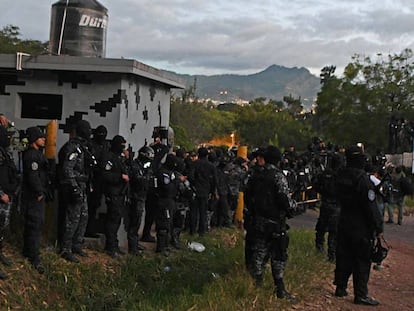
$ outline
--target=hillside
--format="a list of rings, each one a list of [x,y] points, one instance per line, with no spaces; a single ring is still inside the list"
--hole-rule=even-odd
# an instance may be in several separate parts
[[[184,75],[176,74],[185,81],[187,87],[193,86],[196,77],[196,97],[221,101],[234,101],[238,99],[247,100],[252,100],[259,97],[264,97],[268,99],[280,100],[285,96],[290,94],[295,97],[301,96],[304,106],[309,107],[320,89],[320,83],[319,78],[313,75],[305,68],[288,68],[276,65],[272,65],[263,71],[249,75],[238,75],[230,74],[206,76],[204,75]]]

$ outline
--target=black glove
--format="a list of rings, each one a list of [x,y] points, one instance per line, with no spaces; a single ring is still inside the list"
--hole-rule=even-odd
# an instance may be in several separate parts
[[[71,198],[71,202],[75,204],[80,203],[83,201],[83,195],[79,188],[76,188],[76,187],[72,189]]]

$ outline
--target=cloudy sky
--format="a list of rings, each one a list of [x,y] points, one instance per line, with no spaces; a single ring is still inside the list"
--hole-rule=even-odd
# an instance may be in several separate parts
[[[377,53],[388,54],[400,53],[404,48],[414,48],[414,0],[241,0],[99,0],[109,11],[109,19],[107,43],[107,57],[116,58],[122,57],[135,59],[148,65],[181,73],[206,75],[228,73],[245,74],[258,72],[273,64],[289,67],[306,67],[317,76],[324,65],[336,65],[340,72],[355,53],[371,57]],[[45,41],[49,40],[50,6],[58,0],[0,0],[0,27],[10,24],[19,26],[24,38]]]

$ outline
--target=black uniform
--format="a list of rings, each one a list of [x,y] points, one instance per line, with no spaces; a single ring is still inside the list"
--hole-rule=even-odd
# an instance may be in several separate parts
[[[129,183],[123,179],[122,175],[127,175],[128,172],[126,164],[126,160],[122,152],[124,148],[125,141],[122,136],[116,135],[113,139],[111,145],[111,151],[102,157],[102,179],[104,183],[104,191],[107,210],[105,221],[105,230],[106,242],[105,249],[110,256],[115,257],[122,253],[119,248],[119,242],[117,238],[117,233],[120,226],[122,215],[124,211]]]
[[[158,185],[157,189],[158,199],[158,207],[156,215],[157,244],[156,251],[165,253],[168,249],[169,236],[171,233],[173,224],[172,221],[172,217],[175,211],[175,202],[178,192],[178,185],[179,181],[174,170],[176,166],[175,158],[172,154],[168,154],[165,162],[158,171],[157,175]]]
[[[152,162],[152,170],[155,177],[150,182],[145,204],[145,218],[143,231],[141,240],[145,242],[155,242],[154,236],[151,236],[151,229],[153,224],[155,220],[158,207],[158,195],[156,189],[158,185],[158,181],[156,176],[161,165],[161,161],[168,152],[168,146],[160,142],[154,144],[150,145],[154,152],[154,158]]]
[[[110,150],[110,145],[109,141],[105,140],[107,132],[105,126],[98,126],[94,132],[94,136],[90,144],[90,149],[96,160],[97,164],[94,169],[92,178],[91,182],[92,186],[92,191],[88,195],[88,215],[89,213],[86,235],[92,237],[96,236],[97,230],[96,215],[97,211],[101,205],[103,194],[103,186],[101,172],[100,168],[103,155]]]
[[[9,140],[6,129],[2,126],[0,126],[0,194],[2,197],[5,193],[9,198],[9,202],[0,201],[0,261],[7,266],[11,265],[11,261],[6,258],[3,253],[3,242],[5,231],[9,225],[11,208],[14,200],[18,184],[17,170],[12,157],[6,149],[9,145]],[[0,270],[0,278],[2,279],[8,277],[4,272]]]
[[[375,203],[376,199],[374,186],[370,181],[368,176],[363,169],[365,161],[364,156],[358,147],[351,147],[346,153],[347,167],[339,171],[337,182],[338,198],[341,208],[338,227],[335,278],[334,283],[337,287],[336,292],[336,296],[346,296],[346,290],[349,277],[352,273],[354,289],[355,303],[360,304],[366,304],[375,305],[379,303],[368,296],[368,288],[367,284],[369,279],[371,260],[372,241],[375,235],[382,232],[382,220],[378,208]]]
[[[41,236],[44,223],[45,204],[45,200],[48,189],[50,183],[49,178],[49,163],[41,150],[30,147],[23,153],[23,186],[22,201],[24,209],[25,220],[24,231],[24,240],[23,253],[35,267],[39,266],[41,262],[40,257],[40,248]]]
[[[130,162],[130,167],[128,168],[130,179],[130,193],[129,191],[130,199],[127,211],[127,216],[125,220],[128,242],[128,251],[132,254],[137,254],[139,250],[139,243],[138,245],[139,238],[138,233],[140,225],[141,225],[142,217],[145,207],[145,202],[150,182],[153,178],[153,175],[151,165],[151,160],[148,158],[146,162],[142,162],[139,157]]]
[[[196,196],[190,207],[190,215],[191,219],[190,228],[190,234],[194,234],[196,231],[198,223],[198,233],[201,235],[207,232],[207,209],[209,196],[213,196],[216,195],[217,181],[217,175],[215,166],[210,162],[207,159],[208,152],[206,148],[199,148],[198,153],[199,159],[195,161],[191,172],[188,177],[191,184],[194,188],[196,193]]]
[[[340,209],[340,207],[337,201],[337,197],[335,183],[337,176],[335,170],[328,168],[323,172],[317,176],[314,187],[317,192],[321,194],[321,204],[319,217],[315,229],[315,241],[316,247],[320,252],[324,252],[325,237],[325,233],[328,232],[328,259],[331,261],[335,261],[336,255],[336,243],[337,227]]]
[[[68,261],[75,262],[79,261],[72,253],[76,253],[82,256],[86,255],[82,250],[82,245],[88,220],[88,215],[87,196],[91,170],[89,166],[91,163],[91,154],[88,148],[88,140],[91,134],[90,123],[84,120],[80,120],[76,125],[76,136],[72,138],[60,149],[58,157],[60,170],[59,174],[60,184],[60,194],[59,203],[64,203],[59,206],[60,210],[64,212],[63,228],[61,231],[61,243],[62,257]]]

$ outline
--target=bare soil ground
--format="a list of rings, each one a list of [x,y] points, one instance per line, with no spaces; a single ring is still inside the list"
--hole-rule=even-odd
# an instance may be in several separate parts
[[[355,305],[353,302],[353,294],[352,281],[351,279],[348,288],[349,296],[345,298],[336,298],[334,295],[335,288],[332,283],[333,279],[333,269],[331,278],[321,285],[320,293],[317,295],[297,304],[292,307],[293,310],[348,310],[357,311],[361,310],[374,309],[378,311],[414,311],[414,277],[413,273],[414,265],[414,216],[404,216],[402,227],[395,224],[386,224],[384,231],[385,238],[391,247],[388,256],[383,263],[385,269],[378,271],[372,269],[368,285],[369,291],[369,295],[380,301],[380,305],[375,307]],[[319,213],[309,209],[306,213],[291,221],[292,228],[314,228]]]

